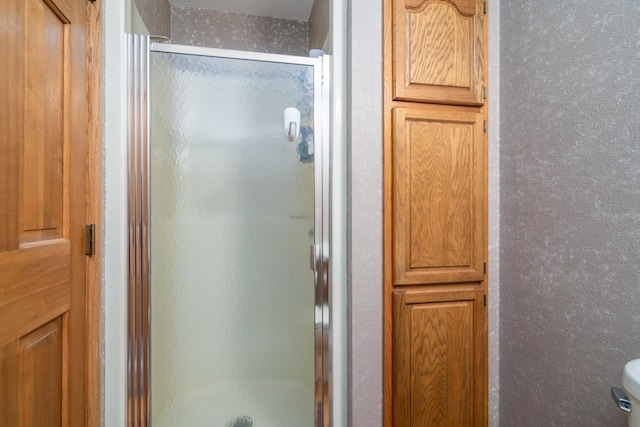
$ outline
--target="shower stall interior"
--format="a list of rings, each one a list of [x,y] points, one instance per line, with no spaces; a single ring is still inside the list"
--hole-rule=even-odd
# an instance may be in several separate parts
[[[329,257],[329,56],[310,58],[201,48],[154,43],[146,36],[128,35],[129,198],[129,341],[128,422],[130,426],[312,427],[329,426],[331,395]],[[300,117],[283,119],[284,110]]]

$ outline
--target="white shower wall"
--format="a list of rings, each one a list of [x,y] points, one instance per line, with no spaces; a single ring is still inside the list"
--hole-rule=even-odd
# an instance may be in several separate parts
[[[283,131],[282,110],[292,105],[302,110],[302,125],[312,125],[313,90],[311,66],[268,64],[259,72],[256,62],[218,59],[217,72],[210,72],[212,59],[153,53],[151,87],[152,106],[151,137],[151,258],[152,334],[152,418],[154,426],[197,425],[226,425],[238,417],[247,415],[259,426],[311,426],[313,422],[314,380],[314,285],[309,263],[309,245],[313,243],[314,195],[313,163],[301,163],[294,143],[288,142]]]

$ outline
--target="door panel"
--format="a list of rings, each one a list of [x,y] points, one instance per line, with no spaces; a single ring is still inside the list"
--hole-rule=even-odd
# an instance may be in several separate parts
[[[394,221],[394,262],[395,266],[394,285],[409,284],[445,283],[483,280],[484,234],[484,211],[485,149],[483,144],[482,117],[480,113],[464,111],[441,111],[424,108],[405,109],[398,108],[394,110]]]
[[[22,133],[24,106],[24,65],[22,59],[24,48],[24,29],[21,24],[23,12],[23,2],[16,0],[9,1],[3,0],[0,3],[0,52],[4,58],[0,63],[0,93],[4,102],[0,102],[0,147],[2,151],[0,158],[0,251],[10,251],[18,248],[19,242],[18,234],[19,230],[18,224],[19,206],[18,188],[20,161],[20,142],[23,138]]]
[[[467,105],[482,105],[484,102],[482,89],[484,85],[484,14],[483,0],[395,0],[394,16],[397,29],[394,34],[394,99],[425,102]]]
[[[0,98],[4,101],[0,107],[0,212],[0,386],[0,425],[17,426],[84,426],[86,362],[85,327],[85,258],[84,251],[87,114],[86,59],[86,5],[84,0],[0,0],[0,49],[4,59],[0,63]]]
[[[0,425],[7,426],[19,425],[21,405],[17,404],[20,400],[15,398],[19,395],[19,367],[18,340],[15,340],[0,349]]]
[[[6,286],[0,287],[0,346],[5,344],[26,334],[41,324],[58,316],[69,308],[69,273],[70,267],[69,242],[59,244],[25,249],[0,256],[0,269],[3,273],[2,283]]]
[[[472,289],[454,291],[426,290],[394,293],[394,371],[393,375],[394,413],[394,426],[470,426],[483,425],[485,394],[485,375],[482,363],[485,321],[481,289]]]
[[[47,4],[41,0],[26,0],[26,11],[28,18],[25,30],[25,106],[21,180],[22,220],[21,241],[35,241],[49,238],[62,237],[63,183],[63,168],[65,143],[63,122],[66,103],[64,97],[64,68],[68,66],[69,58],[64,55],[69,42],[69,34],[65,27],[67,23],[51,9],[55,6]]]
[[[322,289],[322,263],[318,260],[316,273],[309,268],[309,245],[322,243],[322,190],[319,186],[323,162],[319,120],[319,77],[313,65],[158,52],[150,53],[151,145],[149,150],[150,172],[150,309],[142,296],[141,313],[151,312],[151,426],[246,424],[235,419],[252,418],[254,425],[315,426],[324,415],[322,339],[321,294],[314,311],[314,293]],[[282,133],[282,112],[291,105],[300,109],[301,132],[315,136],[314,155],[305,154],[306,135],[292,145]],[[146,293],[143,279],[135,292]]]
[[[53,321],[35,330],[19,340],[18,353],[20,362],[19,377],[21,406],[25,408],[38,408],[33,411],[25,411],[24,425],[31,426],[53,427],[62,425],[62,399],[63,387],[62,368],[63,364],[62,343],[63,338],[62,319],[59,317]]]

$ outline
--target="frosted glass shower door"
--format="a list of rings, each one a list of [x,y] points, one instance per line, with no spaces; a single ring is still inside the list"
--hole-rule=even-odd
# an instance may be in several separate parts
[[[151,418],[153,426],[296,427],[314,426],[314,275],[309,266],[309,246],[314,243],[314,164],[313,160],[314,78],[313,66],[158,52],[150,53],[151,136],[150,140],[151,198]],[[301,111],[301,135],[294,143],[287,140],[283,126],[283,109],[293,106]]]

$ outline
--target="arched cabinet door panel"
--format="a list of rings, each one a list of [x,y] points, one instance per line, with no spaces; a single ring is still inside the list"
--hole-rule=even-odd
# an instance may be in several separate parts
[[[482,106],[486,97],[485,68],[485,59],[486,33],[485,28],[486,4],[485,0],[394,0],[393,65],[394,99],[399,100],[458,105]]]

